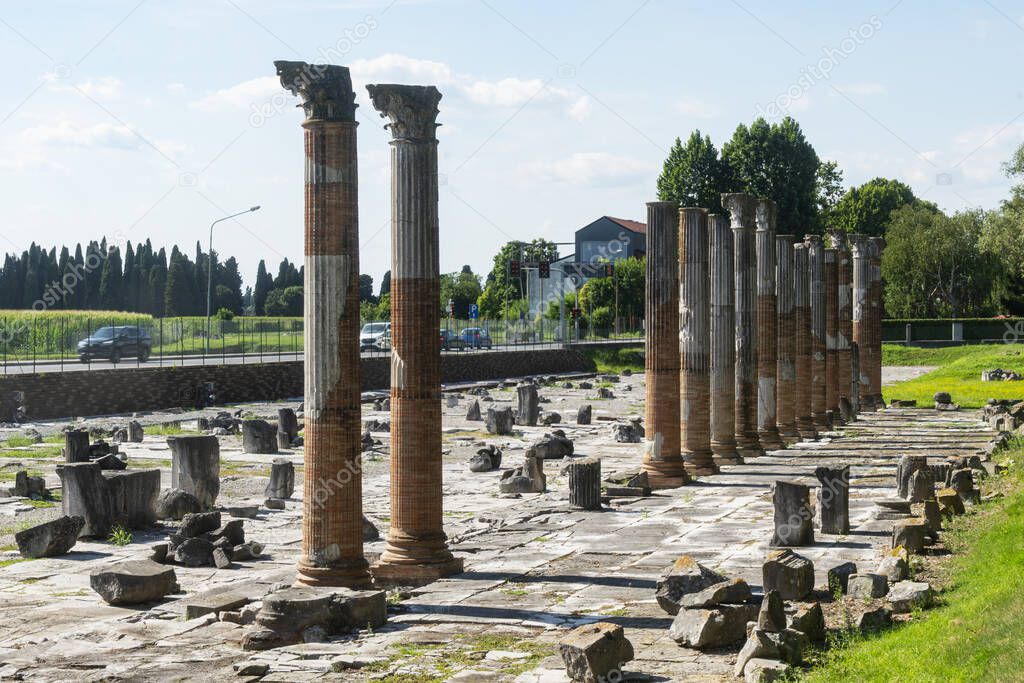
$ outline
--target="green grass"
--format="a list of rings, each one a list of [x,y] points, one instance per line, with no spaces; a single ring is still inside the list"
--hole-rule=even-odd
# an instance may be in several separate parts
[[[1024,562],[1024,545],[1019,541],[1024,534],[1024,439],[1017,439],[998,458],[1010,465],[1006,473],[988,481],[984,488],[1003,492],[1006,497],[975,507],[974,512],[953,521],[942,538],[954,554],[945,567],[950,579],[941,596],[943,605],[917,614],[910,623],[870,637],[846,637],[844,645],[822,654],[821,665],[801,680],[810,681],[993,681],[1024,680],[1020,662],[1024,654],[1024,587],[1020,573]]]
[[[583,354],[586,358],[594,363],[598,372],[607,372],[618,373],[626,369],[636,372],[644,372],[644,363],[643,346],[633,348],[609,349],[593,348],[584,350]]]
[[[34,445],[36,442],[32,439],[23,435],[18,434],[8,437],[2,444],[3,447],[11,448],[20,447],[28,447]]]
[[[20,448],[13,450],[8,448],[0,447],[0,458],[43,459],[58,457],[62,455],[62,446],[39,446],[28,449]]]
[[[2,568],[15,564],[23,562],[30,561],[30,558],[23,558],[19,557],[6,560],[0,560],[0,568]]]
[[[930,406],[933,402],[933,395],[939,391],[949,391],[954,402],[966,408],[980,408],[989,398],[1006,399],[1024,399],[1024,382],[982,382],[980,378],[983,370],[999,368],[1024,374],[1024,344],[995,344],[991,345],[972,345],[934,349],[907,348],[890,345],[883,345],[883,365],[937,365],[937,369],[911,380],[883,387],[884,399],[916,399],[919,406]]]

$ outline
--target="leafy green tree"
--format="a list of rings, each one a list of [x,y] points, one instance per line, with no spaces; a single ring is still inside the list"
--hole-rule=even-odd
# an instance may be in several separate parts
[[[391,284],[391,271],[387,270],[382,277],[378,299],[382,299],[385,295],[390,294]]]
[[[366,274],[359,274],[359,298],[361,302],[364,301],[376,302],[377,298],[373,295],[373,276]]]
[[[274,289],[269,292],[265,304],[266,315],[273,316],[303,316],[303,287],[294,285],[281,289]]]
[[[882,264],[882,276],[886,284],[884,293],[885,309],[891,317],[959,317],[989,315],[995,308],[993,285],[999,280],[1001,264],[995,256],[982,250],[979,244],[984,220],[983,211],[969,211],[958,213],[951,217],[922,204],[911,204],[896,210],[890,218]]]
[[[165,290],[164,305],[165,315],[172,316],[188,315],[192,313],[193,306],[194,292],[191,282],[191,275],[187,266],[187,260],[175,247],[172,253],[168,270]]]
[[[827,227],[834,227],[834,211],[843,195],[843,190],[842,186],[843,174],[836,161],[826,161],[819,164],[816,176],[816,186],[818,221],[820,225]]]
[[[99,291],[101,307],[106,310],[125,310],[125,296],[123,284],[122,264],[120,250],[116,247],[110,247],[107,258],[103,265]]]
[[[903,206],[916,204],[918,201],[910,187],[900,181],[877,177],[860,186],[849,189],[841,198],[832,213],[832,224],[835,228],[850,233],[859,233],[871,236],[884,236],[892,213]]]
[[[771,125],[761,117],[748,126],[740,124],[729,141],[722,146],[721,158],[728,177],[727,186],[733,191],[740,191],[772,199],[778,206],[778,233],[800,235],[809,232],[822,232],[823,226],[819,219],[819,200],[818,196],[820,160],[813,147],[806,139],[798,123],[791,116]]]
[[[486,283],[478,301],[481,317],[497,319],[504,316],[506,300],[510,307],[510,318],[512,318],[512,304],[524,298],[525,271],[518,278],[510,276],[509,264],[513,260],[536,262],[544,260],[551,262],[558,258],[557,245],[544,239],[535,239],[530,242],[515,241],[506,243],[494,257],[493,266],[486,279]]]
[[[620,325],[630,328],[637,328],[644,315],[645,295],[645,258],[630,258],[615,261],[614,274],[612,278],[594,278],[587,281],[579,293],[580,307],[586,315],[591,316],[591,322],[595,330],[600,326],[592,317],[597,309],[607,307],[614,316],[617,308]]]
[[[257,316],[265,314],[265,302],[268,294],[274,287],[273,277],[267,272],[265,261],[261,259],[258,265],[256,279],[254,285],[253,300],[254,312]]]
[[[457,319],[468,319],[470,305],[476,303],[482,292],[479,279],[467,264],[459,273],[441,274],[440,300],[442,311],[447,312],[448,301],[452,300],[454,307],[454,314]]]
[[[709,136],[702,136],[700,130],[693,130],[685,146],[681,144],[681,139],[677,137],[657,181],[658,198],[663,201],[673,201],[682,206],[708,208],[711,212],[722,213],[720,195],[727,189],[727,173]]]

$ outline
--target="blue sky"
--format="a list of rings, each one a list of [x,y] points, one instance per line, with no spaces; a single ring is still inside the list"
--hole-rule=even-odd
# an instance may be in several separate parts
[[[999,166],[1024,139],[1024,3],[1005,0],[954,2],[915,0],[853,3],[505,0],[176,0],[74,1],[0,3],[0,57],[7,66],[0,104],[0,172],[5,212],[0,222],[0,250],[21,252],[33,239],[47,246],[99,237],[193,247],[212,219],[260,203],[262,211],[218,226],[214,246],[239,258],[248,285],[259,260],[302,259],[302,115],[274,78],[273,59],[299,59],[351,66],[357,86],[359,128],[361,269],[379,279],[390,262],[388,136],[365,94],[367,82],[435,83],[442,92],[440,141],[442,271],[455,271],[465,263],[486,274],[498,245],[512,238],[571,241],[574,230],[603,214],[640,219],[672,140],[700,127],[720,147],[738,123],[788,112],[797,119],[821,157],[838,161],[848,186],[879,176],[899,178],[946,210],[997,206],[1010,187]]]

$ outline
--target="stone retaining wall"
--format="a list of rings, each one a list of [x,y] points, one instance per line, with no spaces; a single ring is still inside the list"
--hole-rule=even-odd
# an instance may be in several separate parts
[[[24,392],[28,420],[33,420],[134,412],[194,406],[197,389],[202,383],[213,382],[218,403],[234,403],[288,398],[302,396],[303,369],[301,360],[275,363],[171,367],[153,366],[122,369],[15,375],[0,378],[0,395],[7,396],[16,391]],[[442,359],[442,383],[490,380],[529,375],[593,370],[592,364],[577,351],[569,349],[541,349],[535,350],[474,352],[443,354]],[[388,389],[390,381],[390,358],[362,358],[362,387],[363,391]]]

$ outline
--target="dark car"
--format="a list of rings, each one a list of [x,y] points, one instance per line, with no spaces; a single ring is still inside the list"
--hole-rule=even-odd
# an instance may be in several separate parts
[[[123,357],[135,356],[141,362],[145,362],[149,359],[152,343],[150,336],[145,330],[134,326],[110,326],[99,328],[88,337],[78,342],[77,350],[79,358],[83,363],[94,358],[102,358],[117,364]]]
[[[453,350],[455,349],[462,350],[466,348],[466,342],[457,334],[449,330],[440,330],[439,334],[441,347],[442,350]]]
[[[478,349],[492,349],[492,341],[488,333],[484,328],[473,327],[461,330],[459,336],[467,347]]]

